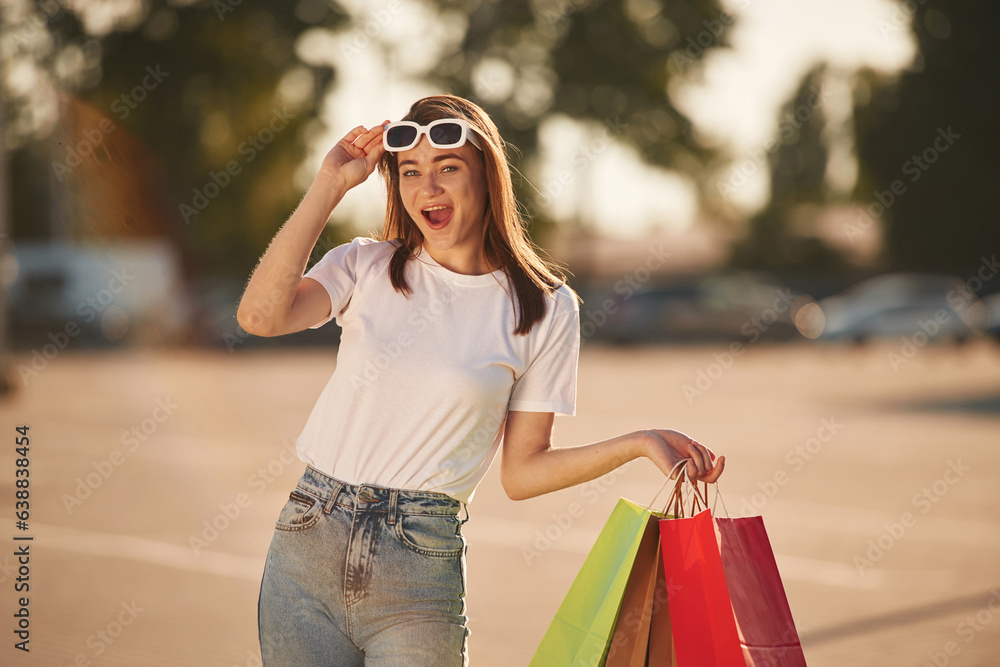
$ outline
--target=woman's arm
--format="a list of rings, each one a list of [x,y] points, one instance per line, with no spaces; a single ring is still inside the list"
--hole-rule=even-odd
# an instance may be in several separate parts
[[[555,413],[508,411],[501,460],[501,483],[511,500],[523,500],[580,484],[598,478],[636,458],[644,456],[650,459],[668,476],[677,462],[689,458],[688,473],[691,478],[710,483],[716,481],[724,469],[725,457],[721,456],[715,462],[715,455],[700,443],[677,431],[666,429],[654,429],[638,431],[583,446],[554,448],[550,442]]]
[[[333,147],[326,157],[320,170],[303,199],[290,218],[279,230],[261,258],[248,283],[239,305],[237,319],[241,327],[249,333],[260,336],[276,336],[303,330],[324,319],[330,312],[330,296],[317,281],[302,279],[309,256],[334,209],[349,189],[364,181],[374,170],[383,152],[381,137],[382,125],[377,125],[370,130],[360,127],[354,129]]]
[[[315,179],[301,202],[287,222],[281,227],[261,258],[248,283],[238,308],[237,319],[241,327],[249,333],[260,336],[276,336],[302,330],[322,320],[330,310],[330,299],[323,287],[314,281],[302,281],[308,258],[333,210],[346,192],[329,174],[321,172]]]

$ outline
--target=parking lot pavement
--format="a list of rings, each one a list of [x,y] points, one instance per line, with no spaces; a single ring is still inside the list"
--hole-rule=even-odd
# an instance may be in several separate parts
[[[731,515],[763,515],[809,665],[989,665],[1000,652],[1000,351],[989,344],[924,348],[900,368],[890,365],[891,344],[863,348],[759,345],[734,358],[718,347],[616,349],[586,345],[581,353],[577,416],[556,419],[555,446],[586,444],[645,427],[680,429],[728,458],[720,488]],[[31,533],[30,655],[13,649],[16,561],[12,546],[0,560],[8,641],[0,653],[4,665],[257,665],[260,657],[256,628],[258,584],[275,517],[303,468],[291,446],[335,364],[334,349],[265,352],[149,351],[62,353],[0,405],[12,441],[15,424],[30,425],[31,516],[26,533],[10,527],[7,535]],[[618,497],[649,504],[664,478],[648,460],[637,460],[593,482],[518,503],[505,497],[496,460],[470,504],[468,594],[471,664],[480,667],[526,665]],[[3,505],[13,517],[15,454],[4,453]]]

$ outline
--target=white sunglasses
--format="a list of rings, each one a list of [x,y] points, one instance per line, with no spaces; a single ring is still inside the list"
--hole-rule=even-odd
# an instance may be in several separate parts
[[[411,149],[417,145],[422,135],[426,135],[431,146],[438,149],[457,148],[465,144],[467,140],[482,151],[482,145],[474,130],[472,130],[464,119],[451,119],[447,118],[433,121],[424,126],[412,121],[400,121],[391,123],[385,126],[383,133],[383,146],[387,152],[399,152]]]

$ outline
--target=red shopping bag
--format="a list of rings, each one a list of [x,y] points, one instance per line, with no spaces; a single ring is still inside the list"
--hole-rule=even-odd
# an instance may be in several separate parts
[[[746,665],[804,667],[806,663],[787,599],[761,516],[740,518],[713,518],[721,556],[722,568],[740,635],[740,641]]]
[[[714,518],[708,508],[689,518],[684,518],[681,489],[683,476],[679,475],[672,498],[674,519],[666,518],[659,521],[665,572],[673,584],[669,604],[674,646],[679,667],[806,666],[805,661],[780,577],[761,517],[735,518]],[[691,513],[707,505],[707,485],[703,496],[694,488]]]

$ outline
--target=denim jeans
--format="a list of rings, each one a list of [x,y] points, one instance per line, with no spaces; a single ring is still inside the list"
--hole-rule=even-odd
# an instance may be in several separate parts
[[[308,465],[278,516],[265,562],[258,604],[258,625],[264,667],[343,667],[376,665],[380,667],[466,667],[469,631],[465,613],[467,543],[460,529],[467,519],[458,518],[464,503],[442,493],[347,484]]]

